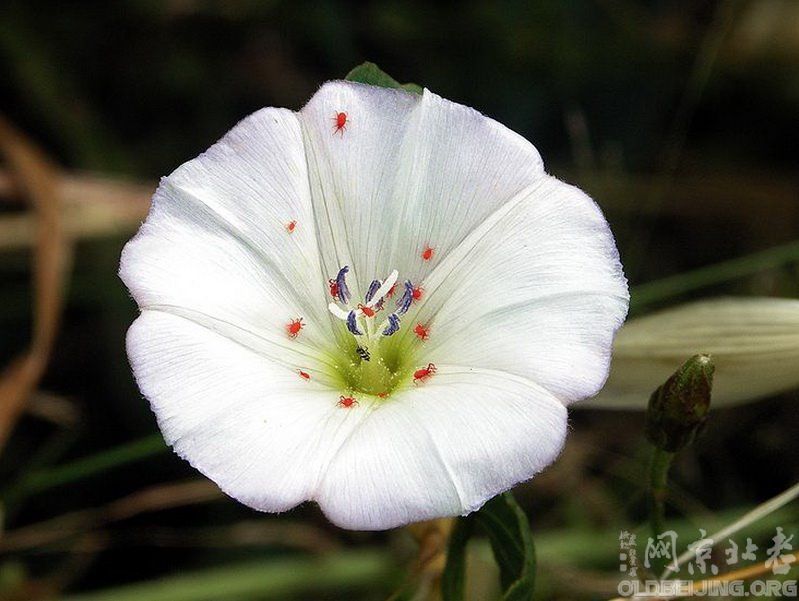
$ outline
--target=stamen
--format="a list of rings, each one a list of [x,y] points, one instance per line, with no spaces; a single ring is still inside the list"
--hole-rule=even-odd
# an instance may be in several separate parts
[[[362,335],[362,332],[358,329],[357,324],[357,315],[356,311],[350,311],[347,317],[347,327],[350,332],[355,335]]]
[[[402,297],[398,300],[396,304],[397,308],[397,314],[401,315],[407,312],[410,307],[413,300],[414,290],[413,284],[407,279],[404,284],[404,292]]]
[[[398,276],[397,270],[393,270],[383,283],[378,288],[371,299],[367,297],[367,305],[373,306],[379,303],[389,293],[396,283]]]
[[[376,292],[380,288],[381,284],[380,280],[373,280],[370,285],[365,297],[366,304],[370,303]]]
[[[392,313],[387,317],[388,325],[381,333],[385,336],[390,336],[397,332],[400,328],[400,320],[397,315]]]
[[[342,303],[347,304],[350,298],[350,293],[348,288],[346,284],[346,275],[349,270],[349,266],[345,266],[340,269],[336,278],[338,298]]]
[[[349,312],[340,308],[337,304],[330,302],[328,308],[331,314],[344,321],[346,321],[349,316]]]
[[[393,270],[383,282],[376,279],[371,282],[365,297],[366,303],[357,305],[355,309],[348,307],[342,307],[337,303],[331,302],[328,306],[329,312],[336,317],[346,322],[347,328],[353,335],[359,336],[364,334],[359,327],[358,318],[362,315],[367,318],[373,318],[378,311],[382,310],[385,299],[394,290],[398,276],[397,270]],[[376,327],[370,322],[366,322],[367,337],[372,338],[379,332],[386,336],[391,336],[400,329],[400,315],[406,312],[413,300],[413,285],[407,280],[404,284],[404,294],[397,304],[398,310],[388,316],[386,320]],[[339,300],[350,296],[346,286],[345,277],[350,267],[344,266],[340,271],[336,279],[329,282],[331,294],[337,296]],[[348,304],[342,300],[342,304]]]

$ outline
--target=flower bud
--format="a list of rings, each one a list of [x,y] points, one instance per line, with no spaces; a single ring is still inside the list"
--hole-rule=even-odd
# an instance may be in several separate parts
[[[714,365],[709,355],[698,354],[690,358],[651,395],[646,416],[646,436],[656,447],[672,453],[680,450],[690,443],[705,423],[709,411],[714,370]]]

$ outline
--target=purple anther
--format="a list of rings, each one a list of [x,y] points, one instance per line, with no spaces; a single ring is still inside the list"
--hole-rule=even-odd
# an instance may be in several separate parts
[[[401,315],[407,312],[411,305],[413,300],[413,284],[407,279],[404,284],[404,292],[401,298],[396,302],[397,310],[397,314]]]
[[[350,332],[355,335],[361,335],[362,333],[357,326],[356,315],[357,317],[356,311],[350,311],[347,317],[347,327]]]
[[[390,336],[397,332],[400,328],[400,318],[396,314],[392,313],[387,318],[388,322],[388,326],[383,330],[382,334],[385,336]]]
[[[376,292],[380,288],[381,284],[380,280],[373,280],[370,285],[365,297],[365,301],[367,304],[371,302]]]
[[[349,302],[350,297],[350,293],[346,284],[346,275],[349,270],[349,266],[345,266],[340,269],[336,278],[336,281],[339,301],[345,304]]]

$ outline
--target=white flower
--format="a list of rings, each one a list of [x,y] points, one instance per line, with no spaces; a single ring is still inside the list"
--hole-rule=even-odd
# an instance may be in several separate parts
[[[613,334],[627,314],[628,294],[612,235],[599,209],[584,193],[545,174],[539,154],[531,144],[491,119],[425,91],[422,95],[343,82],[326,83],[299,113],[267,107],[245,119],[205,153],[183,165],[160,183],[147,221],[123,252],[120,274],[142,311],[128,333],[128,352],[138,384],[152,406],[167,443],[227,493],[257,510],[280,512],[314,499],[333,523],[353,529],[383,529],[419,520],[472,512],[491,497],[534,475],[555,459],[564,442],[568,403],[596,394],[606,378]]]

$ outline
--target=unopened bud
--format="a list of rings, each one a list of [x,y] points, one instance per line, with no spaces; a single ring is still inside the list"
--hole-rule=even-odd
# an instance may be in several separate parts
[[[714,366],[710,356],[700,354],[690,358],[651,395],[646,416],[646,436],[657,447],[670,452],[679,451],[692,441],[705,423],[709,411],[714,370]]]

